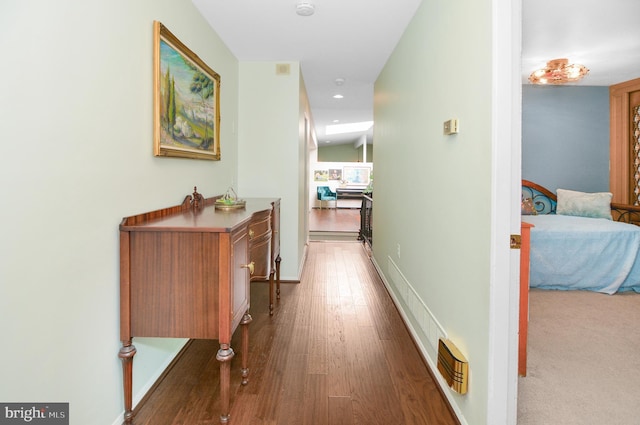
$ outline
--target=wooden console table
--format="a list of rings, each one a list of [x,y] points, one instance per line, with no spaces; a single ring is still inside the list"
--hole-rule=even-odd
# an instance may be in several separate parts
[[[123,345],[118,354],[123,363],[125,418],[125,424],[133,424],[132,395],[133,358],[137,351],[132,342],[133,337],[156,337],[217,339],[221,345],[216,357],[220,362],[220,375],[221,423],[228,423],[230,406],[230,362],[235,353],[230,345],[232,335],[238,326],[242,324],[242,384],[248,383],[248,326],[252,319],[250,313],[250,278],[256,269],[270,277],[270,287],[273,288],[273,266],[276,266],[279,281],[279,243],[274,247],[271,227],[279,227],[279,222],[274,225],[274,216],[279,220],[279,199],[246,199],[246,206],[240,209],[216,210],[215,203],[216,197],[205,199],[195,191],[179,205],[125,218],[120,225],[120,336]]]
[[[256,213],[253,218],[249,231],[251,244],[250,251],[251,253],[250,258],[271,258],[269,263],[265,262],[257,263],[251,277],[251,281],[269,281],[269,309],[270,315],[273,315],[274,305],[274,283],[277,284],[276,294],[278,299],[280,298],[280,265],[281,261],[280,252],[280,199],[272,200],[272,209]]]

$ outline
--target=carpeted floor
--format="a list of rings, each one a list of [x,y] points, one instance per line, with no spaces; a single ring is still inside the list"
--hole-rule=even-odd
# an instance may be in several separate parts
[[[617,294],[613,296],[585,291],[550,291],[531,289],[530,294],[530,313],[527,376],[519,378],[518,425],[640,425],[640,304],[640,294],[632,293]]]

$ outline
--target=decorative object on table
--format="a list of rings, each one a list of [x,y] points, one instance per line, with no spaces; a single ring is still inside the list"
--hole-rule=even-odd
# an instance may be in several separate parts
[[[236,192],[230,186],[226,193],[220,198],[215,201],[215,209],[219,209],[224,210],[245,208],[246,204],[246,201],[238,198]]]
[[[220,76],[210,68],[194,53],[181,42],[160,22],[154,20],[154,64],[153,77],[154,91],[153,111],[154,117],[154,155],[213,160],[220,160]]]
[[[190,202],[193,209],[198,209],[204,206],[204,199],[203,195],[197,192],[197,188],[198,187],[194,186],[194,191],[190,197]]]

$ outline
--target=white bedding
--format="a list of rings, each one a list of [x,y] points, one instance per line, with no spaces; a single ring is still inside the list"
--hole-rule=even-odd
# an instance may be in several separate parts
[[[609,294],[632,290],[640,293],[640,227],[625,223],[599,218],[591,218],[550,214],[523,216],[522,221],[533,224],[531,231],[530,258],[530,287],[565,290],[578,289],[595,291]]]

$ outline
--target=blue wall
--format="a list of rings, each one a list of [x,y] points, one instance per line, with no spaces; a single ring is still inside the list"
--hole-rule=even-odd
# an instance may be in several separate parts
[[[547,86],[523,85],[522,102],[522,178],[538,183],[553,191],[560,188],[590,192],[609,191],[609,87]]]

